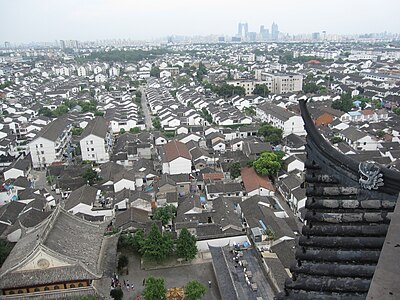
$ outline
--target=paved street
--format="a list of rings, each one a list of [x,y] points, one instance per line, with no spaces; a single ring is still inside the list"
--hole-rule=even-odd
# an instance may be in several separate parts
[[[146,128],[148,130],[152,130],[153,128],[152,122],[151,113],[147,104],[147,100],[145,94],[144,89],[141,85],[140,88],[140,90],[142,94],[141,103],[144,116],[145,120]]]
[[[165,282],[167,288],[178,287],[182,287],[191,280],[197,280],[206,286],[207,286],[207,292],[203,299],[212,300],[216,300],[221,299],[215,277],[212,264],[209,260],[205,260],[203,264],[199,261],[195,264],[170,268],[166,268],[146,271],[140,268],[140,258],[136,255],[129,255],[129,275],[124,275],[119,277],[121,281],[125,280],[129,280],[129,283],[133,283],[135,287],[135,291],[124,289],[124,300],[135,300],[137,295],[140,295],[143,290],[144,286],[142,285],[143,279],[149,276],[164,278]],[[212,287],[208,289],[208,281],[212,280]]]

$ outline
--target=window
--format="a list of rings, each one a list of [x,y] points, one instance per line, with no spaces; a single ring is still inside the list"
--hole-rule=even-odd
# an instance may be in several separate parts
[[[39,292],[40,290],[37,286],[34,290],[34,292]]]
[[[61,288],[57,285],[55,285],[54,288],[56,290]]]
[[[47,287],[44,287],[44,290],[47,291],[49,290],[49,287],[45,286]]]
[[[70,284],[69,287],[71,288],[75,288],[75,285],[74,284]]]
[[[40,144],[40,147],[43,148],[43,144]]]
[[[90,150],[90,148],[87,148],[88,153]]]
[[[93,140],[92,141],[91,139],[90,144],[93,144]]]
[[[84,287],[83,283],[79,283],[78,286],[79,287]]]
[[[18,292],[18,294],[21,294],[25,292],[21,289],[19,289]]]
[[[42,156],[44,153],[44,151],[41,151]]]
[[[90,144],[89,143],[89,141],[86,141],[86,145]]]
[[[94,148],[91,148],[91,151],[94,151]]]
[[[92,154],[92,158],[95,158],[95,154]]]

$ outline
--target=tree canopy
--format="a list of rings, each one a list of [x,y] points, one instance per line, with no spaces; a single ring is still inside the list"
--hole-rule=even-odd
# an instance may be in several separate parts
[[[340,99],[333,102],[332,104],[332,108],[340,110],[344,112],[348,112],[352,109],[353,105],[353,100],[350,93],[344,93],[346,94],[342,94]]]
[[[157,67],[152,67],[150,71],[150,76],[159,78],[160,76],[160,69]]]
[[[274,145],[278,145],[282,140],[282,136],[283,132],[282,129],[276,128],[269,124],[265,123],[263,123],[260,128],[259,127],[258,134],[259,136],[263,136],[265,141],[268,142],[269,142]]]
[[[160,206],[162,207],[157,207],[154,212],[153,217],[154,220],[159,220],[161,221],[163,225],[167,225],[171,219],[172,220],[175,216],[176,212],[176,208],[175,206],[170,204],[171,205]]]
[[[282,165],[282,159],[281,154],[277,154],[273,152],[264,152],[254,161],[253,162],[253,166],[256,172],[261,175],[266,176],[272,176],[276,174],[278,172]]]
[[[88,185],[92,185],[100,179],[96,171],[91,168],[89,168],[82,173],[82,177],[90,184]]]
[[[266,97],[270,92],[270,91],[266,84],[256,84],[255,88],[253,92],[254,95],[260,95],[258,96]]]
[[[145,287],[142,293],[143,296],[145,300],[156,300],[154,299],[161,300],[165,300],[166,298],[166,294],[167,290],[165,286],[165,282],[163,278],[155,278],[151,276],[145,279]]]
[[[229,167],[229,170],[232,178],[236,178],[240,176],[241,174],[241,167],[240,162],[236,162],[232,163]]]
[[[230,84],[224,83],[220,85],[216,85],[208,83],[206,85],[205,83],[205,88],[208,88],[213,92],[222,97],[231,97],[236,95],[243,96],[246,94],[246,90],[243,87],[231,85]]]
[[[203,76],[207,74],[207,70],[203,63],[200,62],[199,66],[196,73],[196,77],[199,82],[201,82],[203,78]]]
[[[115,288],[110,291],[110,296],[115,300],[122,300],[123,298],[123,292],[121,288]]]
[[[207,290],[205,286],[196,280],[194,280],[187,283],[184,289],[185,291],[185,299],[190,300],[200,300],[205,294]]]
[[[179,258],[183,258],[187,260],[190,260],[195,258],[197,254],[198,251],[196,243],[196,238],[186,229],[188,228],[182,228],[182,229],[177,240],[176,251],[176,253]]]
[[[172,252],[173,244],[170,234],[162,234],[159,230],[156,224],[152,224],[150,231],[145,240],[142,246],[141,251],[144,257],[150,260],[156,261],[160,261],[166,258]]]
[[[306,93],[316,93],[320,90],[318,85],[315,83],[305,83],[303,86],[303,92]]]

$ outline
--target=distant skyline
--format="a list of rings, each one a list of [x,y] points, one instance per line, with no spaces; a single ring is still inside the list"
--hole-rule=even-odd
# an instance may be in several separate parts
[[[232,36],[237,35],[238,22],[247,22],[249,31],[259,32],[260,24],[270,29],[273,22],[279,24],[279,31],[291,34],[302,34],[325,31],[329,34],[353,34],[387,32],[400,33],[400,19],[398,15],[400,8],[400,0],[339,0],[328,2],[313,0],[262,1],[216,0],[189,1],[181,0],[154,0],[146,1],[110,0],[0,0],[2,15],[0,19],[0,42],[22,43],[35,41],[40,42],[52,42],[56,40],[97,40],[119,38],[138,40],[148,40],[175,35],[191,36],[216,34]]]

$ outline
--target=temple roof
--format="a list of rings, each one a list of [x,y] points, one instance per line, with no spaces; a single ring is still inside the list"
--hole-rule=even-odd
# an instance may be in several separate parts
[[[308,112],[305,101],[299,101],[307,133],[307,143],[306,148],[307,154],[305,178],[306,194],[307,198],[305,218],[306,222],[298,241],[295,254],[296,264],[291,267],[292,279],[285,282],[285,291],[277,296],[277,299],[365,299],[369,290],[396,203],[400,189],[400,173],[383,167],[371,162],[359,162],[335,150],[318,132]]]
[[[98,267],[100,251],[104,235],[105,224],[92,224],[77,217],[70,214],[60,207],[57,207],[55,211],[45,220],[33,228],[26,231],[19,240],[6,260],[0,270],[0,288],[13,288],[23,286],[31,286],[67,280],[94,279],[101,277],[101,271]],[[44,268],[33,263],[38,256],[50,258],[50,265]],[[53,260],[58,262],[53,266]]]

